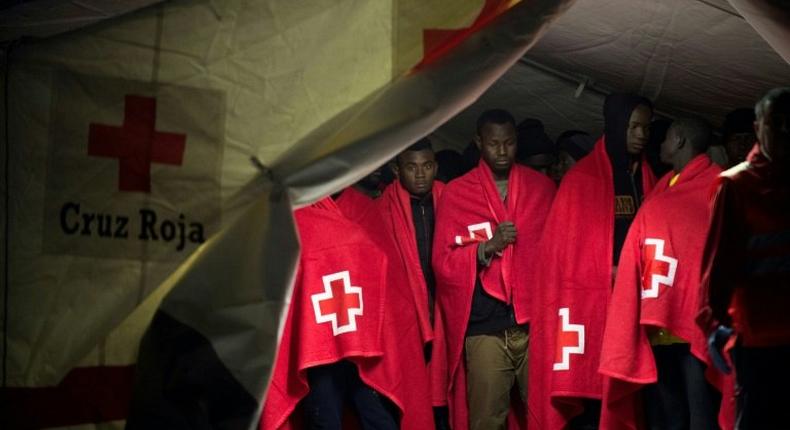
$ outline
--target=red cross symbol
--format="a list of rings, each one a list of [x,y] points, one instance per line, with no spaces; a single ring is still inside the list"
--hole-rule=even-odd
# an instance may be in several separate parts
[[[448,30],[431,28],[423,30],[423,59],[414,69],[419,69],[428,64],[433,63],[462,42],[471,35],[485,26],[500,14],[508,10],[515,2],[511,0],[485,0],[484,4],[478,15],[472,24],[466,28]]]
[[[311,295],[315,316],[317,324],[331,322],[334,336],[344,333],[357,331],[356,317],[363,314],[362,288],[358,286],[351,286],[349,271],[336,272],[322,277],[324,292]]]
[[[492,238],[493,234],[490,222],[482,222],[484,223],[473,224],[466,227],[470,236],[455,236],[455,243],[460,246],[463,246],[472,243],[484,242]]]
[[[88,154],[94,156],[118,158],[120,165],[118,187],[120,191],[133,191],[150,192],[150,165],[154,163],[181,165],[186,142],[186,134],[155,131],[156,111],[156,98],[133,95],[126,95],[123,126],[115,126],[91,123],[89,127]]]
[[[557,337],[557,345],[553,370],[569,370],[570,366],[570,354],[584,354],[585,350],[585,327],[581,324],[570,324],[569,312],[569,308],[560,308],[558,314],[560,318]]]
[[[673,285],[677,268],[678,260],[665,254],[665,241],[661,239],[649,238],[645,239],[644,256],[644,270],[642,278],[642,290],[641,295],[642,299],[649,298],[658,298],[661,284],[670,287]]]

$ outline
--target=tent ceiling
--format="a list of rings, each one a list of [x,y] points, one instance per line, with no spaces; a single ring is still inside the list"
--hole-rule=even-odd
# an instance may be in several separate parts
[[[533,49],[478,101],[437,131],[435,136],[447,146],[461,147],[469,142],[474,130],[474,119],[485,109],[496,106],[510,109],[518,120],[533,117],[543,120],[548,133],[554,137],[566,129],[577,128],[597,135],[602,129],[601,108],[604,94],[614,91],[636,92],[651,98],[660,113],[670,116],[696,114],[704,116],[715,125],[720,124],[725,114],[736,107],[751,106],[769,88],[790,84],[790,67],[725,0],[578,0],[576,4],[553,25]],[[574,97],[580,83],[586,81],[587,85],[579,97]]]

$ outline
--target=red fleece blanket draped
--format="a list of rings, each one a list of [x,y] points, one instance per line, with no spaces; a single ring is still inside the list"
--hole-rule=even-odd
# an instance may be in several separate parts
[[[598,371],[606,305],[612,284],[612,261],[615,199],[612,169],[602,136],[596,144],[591,154],[579,161],[564,177],[551,209],[540,244],[541,263],[537,275],[536,316],[531,328],[528,397],[530,427],[549,430],[564,428],[568,421],[583,410],[582,398],[602,399],[602,378]],[[641,165],[643,190],[646,196],[655,185],[655,176],[644,161]]]
[[[511,169],[508,182],[507,198],[504,203],[499,195],[490,168],[482,161],[475,169],[448,184],[439,203],[434,241],[433,262],[437,280],[436,297],[439,307],[438,323],[446,333],[446,349],[434,355],[434,382],[446,386],[444,392],[448,402],[453,430],[462,430],[468,428],[468,407],[466,401],[466,376],[462,357],[463,343],[470,313],[475,281],[478,275],[477,260],[477,244],[491,238],[498,224],[504,221],[514,221],[518,234],[516,242],[505,249],[501,256],[495,256],[489,267],[478,271],[485,291],[492,296],[513,304],[517,321],[522,324],[530,321],[532,314],[532,298],[536,292],[533,267],[537,262],[536,246],[554,194],[554,185],[548,178],[530,169],[515,164]]]
[[[355,363],[364,382],[394,402],[403,415],[404,428],[417,429],[432,425],[429,402],[425,412],[415,415],[408,407],[409,374],[404,375],[403,368],[407,357],[401,355],[401,351],[422,350],[417,328],[410,333],[402,333],[397,310],[412,305],[408,294],[401,294],[398,289],[387,284],[387,257],[358,225],[350,222],[329,198],[294,212],[302,246],[302,252],[291,301],[271,381],[265,401],[260,429],[298,428],[299,417],[293,413],[298,403],[309,391],[305,369],[346,359]],[[427,379],[427,372],[423,369],[422,378]],[[423,397],[423,402],[428,402],[427,392]]]
[[[426,422],[432,423],[432,403],[430,373],[424,359],[424,346],[432,342],[436,343],[435,334],[430,322],[428,292],[422,271],[416,241],[416,234],[412,216],[410,196],[397,180],[387,187],[381,197],[374,201],[374,206],[361,222],[370,236],[388,256],[388,283],[392,295],[397,295],[397,301],[403,305],[389,308],[398,329],[397,340],[404,384],[404,389],[408,394],[404,400],[405,414],[400,426],[405,429],[409,428],[422,429]],[[435,208],[444,185],[435,181],[432,192]]]
[[[342,191],[337,197],[335,202],[342,213],[350,220],[354,222],[358,222],[366,217],[373,206],[375,200],[352,186],[349,186]]]
[[[665,328],[674,335],[690,343],[692,354],[710,366],[705,337],[695,324],[700,286],[702,253],[710,217],[710,203],[714,182],[722,170],[705,155],[700,155],[692,160],[681,172],[676,184],[670,188],[669,183],[675,172],[670,172],[662,178],[639,211],[630,229],[622,250],[614,290],[609,303],[601,357],[600,371],[604,376],[604,400],[600,427],[608,429],[644,429],[639,391],[644,385],[655,382],[657,378],[656,366],[647,332],[648,326]],[[717,377],[711,381],[721,389],[722,379]]]
[[[387,249],[391,264],[394,264],[393,257],[397,257],[398,261],[402,263],[402,270],[414,298],[416,314],[420,329],[422,340],[425,344],[434,340],[434,335],[428,308],[428,291],[422,271],[419,254],[416,244],[416,235],[409,194],[398,180],[387,187],[380,198],[374,200],[374,209],[371,216],[366,217],[366,227],[370,229],[375,238],[382,234],[386,236],[388,244],[393,245]],[[445,186],[442,182],[434,181],[432,188],[432,196],[435,209]]]

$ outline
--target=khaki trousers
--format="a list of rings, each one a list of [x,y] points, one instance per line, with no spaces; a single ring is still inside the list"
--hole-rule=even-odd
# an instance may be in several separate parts
[[[470,430],[498,430],[506,428],[506,420],[510,406],[510,395],[513,384],[517,382],[522,401],[526,402],[528,362],[529,333],[521,327],[514,327],[492,335],[477,335],[465,337],[465,353],[467,373],[467,397],[469,409]]]

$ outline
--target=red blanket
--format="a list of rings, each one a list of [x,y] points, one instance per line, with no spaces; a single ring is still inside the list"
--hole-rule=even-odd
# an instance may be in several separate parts
[[[394,402],[403,413],[405,394],[400,366],[403,361],[399,355],[400,340],[408,345],[408,341],[399,338],[397,323],[389,315],[398,313],[386,311],[403,306],[403,302],[393,302],[386,281],[387,260],[385,255],[363,232],[360,227],[346,219],[331,199],[325,199],[318,203],[296,211],[295,216],[302,246],[302,252],[287,317],[263,411],[260,429],[294,428],[300,417],[293,413],[298,403],[309,391],[306,375],[306,369],[347,359],[355,363],[364,382]],[[415,329],[412,343],[421,346]]]
[[[420,338],[425,345],[437,338],[444,338],[444,329],[439,318],[434,316],[434,325],[431,327],[428,298],[428,291],[420,264],[420,258],[416,243],[416,238],[409,194],[397,180],[385,189],[381,197],[375,200],[374,210],[370,211],[365,223],[378,238],[382,232],[390,240],[384,241],[386,251],[393,268],[399,267],[394,261],[403,262],[403,267],[397,270],[402,279],[395,282],[399,285],[407,284],[414,300],[415,321],[419,324]],[[444,384],[428,384],[432,387],[431,404],[435,406],[442,406],[447,404],[446,396],[443,391]],[[439,206],[439,201],[445,184],[434,180],[432,192],[434,212]],[[444,366],[444,361],[432,360],[428,368],[429,374],[447,372],[446,368],[436,368],[436,362]],[[433,357],[444,354],[441,345],[432,345]],[[412,362],[417,367],[423,364],[422,354],[418,361],[416,356]],[[427,381],[416,381],[419,385]],[[439,380],[444,379],[438,375]],[[404,313],[404,318],[409,315]],[[430,377],[428,382],[434,378]]]
[[[386,238],[386,244],[391,246],[382,248],[388,253],[390,264],[395,265],[395,257],[401,266],[405,279],[413,295],[416,315],[419,324],[421,337],[425,344],[435,339],[428,309],[428,291],[422,271],[416,243],[416,233],[412,216],[410,197],[399,181],[395,181],[385,189],[381,197],[374,201],[374,210],[370,212],[372,216],[368,216],[365,223],[368,227],[372,227],[372,234],[382,233]],[[435,209],[436,209],[445,184],[435,180],[432,187],[432,195]]]
[[[432,424],[432,404],[429,373],[424,357],[424,345],[435,341],[435,334],[430,320],[427,288],[421,268],[409,194],[397,181],[390,185],[361,222],[371,237],[385,252],[388,258],[388,275],[389,295],[395,296],[389,302],[402,304],[390,307],[394,312],[387,312],[398,332],[394,337],[399,353],[403,387],[408,393],[404,400],[405,414],[401,423],[403,429],[421,429]],[[443,184],[434,181],[433,189],[434,209],[443,188]]]
[[[669,183],[675,172],[670,172],[661,179],[638,213],[632,224],[622,250],[614,290],[609,303],[601,355],[600,372],[606,376],[601,426],[607,429],[635,429],[644,427],[641,417],[637,417],[641,401],[640,389],[646,384],[655,382],[657,378],[656,367],[648,336],[648,326],[665,328],[674,335],[690,343],[692,354],[709,365],[705,335],[696,327],[694,319],[697,311],[700,282],[702,252],[710,216],[710,203],[714,182],[722,170],[705,155],[700,155],[691,161],[681,172],[676,184],[670,188]]]
[[[531,328],[529,372],[529,407],[530,428],[553,430],[563,428],[569,420],[583,411],[582,398],[602,399],[602,378],[598,371],[606,304],[612,285],[612,262],[615,196],[612,171],[603,138],[596,143],[592,153],[578,162],[563,179],[548,218],[540,246],[541,263],[537,275],[536,316]],[[641,166],[644,193],[648,195],[656,179],[644,161]]]
[[[352,186],[349,186],[342,191],[337,197],[335,202],[342,213],[350,220],[354,222],[358,222],[364,218],[372,208],[375,200]]]
[[[530,169],[515,164],[510,171],[506,202],[500,198],[490,169],[482,160],[478,167],[447,185],[439,203],[434,241],[433,263],[437,281],[436,296],[441,322],[436,324],[446,331],[446,349],[435,357],[434,382],[445,384],[453,429],[460,430],[468,427],[464,362],[462,356],[465,332],[470,314],[473,291],[478,274],[477,261],[477,243],[490,239],[499,222],[514,221],[518,233],[516,242],[505,249],[501,256],[495,256],[490,266],[479,271],[479,275],[486,292],[514,306],[517,322],[524,323],[530,321],[532,314],[532,298],[536,291],[532,267],[537,259],[536,246],[554,194],[554,185],[548,178]]]

